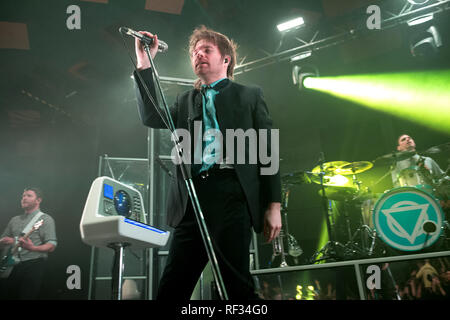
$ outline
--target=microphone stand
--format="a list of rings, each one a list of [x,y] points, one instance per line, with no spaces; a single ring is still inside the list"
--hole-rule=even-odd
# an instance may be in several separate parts
[[[228,297],[218,263],[204,218],[198,199],[192,179],[191,175],[186,169],[184,153],[181,147],[179,138],[176,132],[174,124],[159,80],[159,76],[150,53],[150,48],[148,44],[144,42],[142,42],[146,53],[150,62],[158,90],[162,99],[164,111],[168,121],[167,125],[172,134],[173,139],[177,153],[181,160],[180,167],[188,192],[188,194],[192,204],[196,218],[209,260],[211,262],[213,274],[218,292],[221,300],[228,300]],[[142,83],[145,88],[150,100],[152,100],[151,96],[145,83]],[[155,108],[159,107],[154,102]]]

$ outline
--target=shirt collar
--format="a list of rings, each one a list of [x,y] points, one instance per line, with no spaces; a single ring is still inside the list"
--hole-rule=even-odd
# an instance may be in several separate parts
[[[40,209],[38,209],[28,214],[27,213],[23,213],[27,216],[33,216],[39,212],[40,212]]]
[[[221,89],[227,85],[229,81],[229,79],[227,78],[223,78],[214,82],[209,85],[202,85],[202,90],[212,89],[216,90],[216,91]]]

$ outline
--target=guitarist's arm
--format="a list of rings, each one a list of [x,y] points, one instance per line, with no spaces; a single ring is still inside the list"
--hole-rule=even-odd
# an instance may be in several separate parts
[[[15,243],[15,240],[12,233],[11,228],[11,221],[10,221],[7,226],[5,230],[0,235],[0,248],[1,248],[12,245]]]
[[[29,238],[25,239],[24,238],[20,238],[19,241],[21,245],[21,247],[25,249],[30,251],[41,252],[52,252],[54,251],[56,246],[53,244],[48,242],[41,245],[35,246],[31,240]]]
[[[8,246],[14,244],[14,238],[8,237],[4,236],[6,237],[1,238],[0,241],[0,247]]]

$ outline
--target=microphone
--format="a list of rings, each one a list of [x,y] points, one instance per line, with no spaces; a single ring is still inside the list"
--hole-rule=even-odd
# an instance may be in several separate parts
[[[141,40],[141,41],[146,43],[150,45],[153,43],[154,39],[142,34],[135,31],[129,28],[125,27],[120,27],[118,31],[124,34],[130,35]],[[168,44],[161,40],[158,40],[158,52],[162,52],[163,53],[167,51],[168,49]]]

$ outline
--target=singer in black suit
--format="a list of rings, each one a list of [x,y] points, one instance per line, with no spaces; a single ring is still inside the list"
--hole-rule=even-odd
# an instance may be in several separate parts
[[[261,163],[259,155],[256,164],[249,161],[253,151],[259,154],[259,147],[263,141],[267,148],[267,155],[278,156],[278,150],[271,150],[271,136],[272,122],[260,88],[240,85],[232,81],[236,59],[235,44],[224,35],[202,26],[194,31],[190,39],[190,57],[193,70],[198,77],[195,88],[179,95],[170,110],[176,129],[185,129],[190,132],[192,144],[191,155],[195,154],[194,126],[201,121],[204,131],[209,128],[219,129],[225,141],[220,149],[225,160],[230,153],[234,160],[230,165],[225,161],[213,164],[203,163],[186,166],[193,180],[199,201],[211,238],[229,298],[256,299],[253,282],[249,270],[249,248],[251,240],[251,226],[258,233],[264,230],[264,234],[268,243],[278,236],[281,228],[280,204],[281,200],[281,186],[277,160],[276,170],[270,174],[262,174],[261,168],[267,168],[274,163]],[[157,299],[189,299],[197,281],[208,260],[180,168],[177,166],[175,177],[169,191],[167,209],[167,224],[175,228],[167,263],[160,282]],[[267,138],[255,146],[245,140],[245,164],[237,164],[238,151],[235,144],[233,153],[227,152],[225,143],[226,129],[258,130],[267,129]],[[147,95],[138,76],[135,71],[138,108],[143,124],[153,128],[165,128],[164,124]],[[140,41],[136,40],[137,67],[143,80],[156,101],[155,87],[152,78],[150,64]],[[158,40],[157,36],[147,32],[140,33],[155,39],[149,49],[153,58],[157,54]]]

